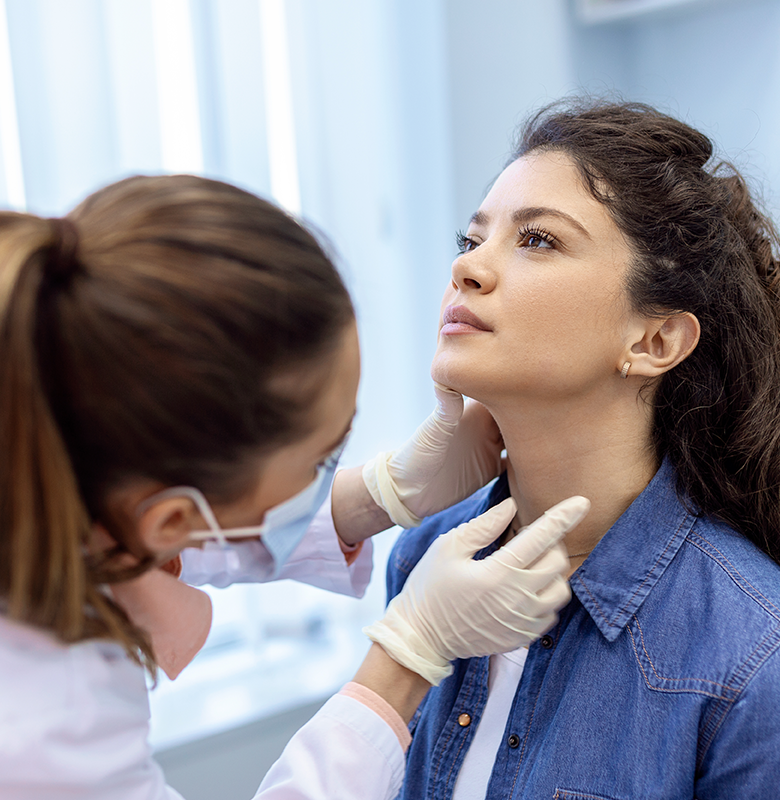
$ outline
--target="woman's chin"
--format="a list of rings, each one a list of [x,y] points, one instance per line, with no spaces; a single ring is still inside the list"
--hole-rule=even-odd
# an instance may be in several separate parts
[[[431,376],[435,382],[445,386],[469,397],[474,397],[474,392],[479,393],[479,380],[475,380],[474,369],[469,369],[469,366],[437,353],[434,357],[431,369]]]

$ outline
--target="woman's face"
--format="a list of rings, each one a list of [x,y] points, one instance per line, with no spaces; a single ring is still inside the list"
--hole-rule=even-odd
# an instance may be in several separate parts
[[[627,340],[631,311],[622,285],[633,252],[607,211],[585,188],[571,159],[561,152],[533,152],[509,165],[498,178],[469,225],[452,268],[452,280],[443,298],[438,345],[432,368],[433,379],[486,403],[506,399],[571,397],[595,391],[619,371]]]

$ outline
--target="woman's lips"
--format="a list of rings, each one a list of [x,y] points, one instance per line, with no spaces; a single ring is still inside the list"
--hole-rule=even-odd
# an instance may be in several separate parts
[[[447,306],[444,311],[442,317],[442,326],[439,332],[444,335],[448,335],[481,332],[490,332],[492,329],[488,326],[478,317],[472,312],[464,306]]]

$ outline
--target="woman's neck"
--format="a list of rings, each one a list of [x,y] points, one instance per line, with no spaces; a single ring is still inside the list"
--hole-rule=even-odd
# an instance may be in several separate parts
[[[518,508],[515,526],[519,528],[532,522],[551,506],[573,495],[583,495],[591,501],[591,510],[583,522],[565,537],[565,544],[570,554],[585,554],[571,562],[578,565],[651,480],[658,467],[650,442],[651,421],[650,410],[642,401],[626,403],[624,399],[600,397],[597,401],[573,401],[536,406],[532,403],[520,408],[516,405],[489,407],[501,429],[507,451],[509,488]]]

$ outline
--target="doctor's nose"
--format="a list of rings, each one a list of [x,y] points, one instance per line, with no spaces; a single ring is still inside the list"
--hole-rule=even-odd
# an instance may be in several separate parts
[[[496,285],[496,274],[489,264],[485,254],[479,252],[484,245],[479,248],[469,252],[463,253],[456,258],[452,266],[452,285],[454,289],[463,292],[475,292],[485,294],[492,292]]]

